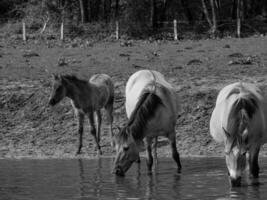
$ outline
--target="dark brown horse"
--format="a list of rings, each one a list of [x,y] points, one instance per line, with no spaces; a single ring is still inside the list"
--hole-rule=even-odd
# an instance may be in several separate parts
[[[111,139],[113,135],[112,129],[113,117],[114,88],[111,78],[105,74],[96,74],[90,78],[89,82],[87,81],[78,79],[76,76],[70,75],[66,75],[62,76],[54,75],[53,78],[53,88],[51,96],[49,102],[50,105],[54,106],[59,102],[65,97],[71,98],[71,103],[73,107],[78,120],[79,146],[77,151],[77,155],[81,153],[82,146],[83,132],[83,127],[85,115],[88,116],[91,127],[91,133],[95,140],[97,147],[99,153],[101,154],[101,149],[99,144],[100,140],[100,133],[102,118],[101,114],[101,110],[103,107],[106,111],[108,120],[110,124]],[[95,125],[97,122],[97,130]]]

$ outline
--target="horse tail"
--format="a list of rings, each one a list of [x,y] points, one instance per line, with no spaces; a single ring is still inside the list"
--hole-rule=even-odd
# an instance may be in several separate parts
[[[159,106],[163,104],[161,98],[155,94],[151,92],[145,92],[140,96],[139,100],[136,105],[134,110],[131,115],[127,124],[129,124],[127,126],[131,128],[134,139],[141,139],[143,136],[143,130],[144,130],[146,126],[148,121],[154,117],[157,110]]]

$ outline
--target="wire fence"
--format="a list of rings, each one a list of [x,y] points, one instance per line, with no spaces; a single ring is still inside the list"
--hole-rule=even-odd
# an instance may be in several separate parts
[[[67,37],[71,37],[76,34],[74,34],[69,31],[71,29],[69,24],[61,22],[62,23],[53,23],[53,32],[48,32],[48,22],[44,22],[43,25],[33,31],[31,27],[28,26],[27,21],[24,20],[10,21],[4,18],[0,18],[0,24],[16,24],[16,31],[12,34],[22,35],[20,37],[23,41],[27,41],[27,39],[38,36],[47,34],[51,34],[56,39],[63,40]],[[201,24],[206,26],[210,26],[209,25],[206,20],[200,20],[194,21],[193,25],[188,22],[189,21],[183,20],[178,20],[174,19],[173,21],[161,21],[157,22],[157,32],[163,32],[169,34],[173,40],[178,40],[180,34],[188,27],[193,27],[198,25],[196,24]],[[102,33],[104,28],[107,36],[109,35],[118,41],[125,30],[124,24],[118,21],[114,22],[110,23],[103,28],[99,27],[94,30],[89,30],[91,25],[85,25],[82,27],[87,27],[88,32],[92,32],[96,35]],[[217,28],[228,25],[232,25],[233,27],[237,27],[237,20],[231,20],[219,20]],[[242,20],[242,26],[252,30],[253,32],[260,33],[255,27],[255,23],[251,24],[251,20]],[[9,29],[6,27],[0,28],[0,36],[5,34]],[[77,32],[77,29],[71,32]],[[240,31],[236,29],[237,32]],[[68,29],[68,31],[65,30]]]

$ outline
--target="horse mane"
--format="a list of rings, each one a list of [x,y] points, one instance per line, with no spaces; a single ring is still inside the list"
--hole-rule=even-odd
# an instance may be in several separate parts
[[[71,74],[72,75],[62,75],[61,77],[64,79],[66,79],[72,82],[79,83],[86,83],[87,85],[88,81],[77,78],[75,75]]]
[[[138,102],[137,103],[135,108],[130,117],[126,126],[131,133],[134,139],[137,140],[143,139],[144,135],[144,130],[149,120],[154,117],[156,112],[159,105],[162,105],[162,101],[156,94],[148,92],[144,92],[141,96]]]
[[[243,133],[248,124],[249,120],[252,119],[253,116],[259,108],[259,105],[258,105],[256,96],[254,94],[245,92],[243,87],[239,88],[236,88],[228,95],[227,99],[231,94],[239,94],[244,92],[244,94],[239,96],[234,102],[230,111],[228,121],[228,125],[227,130],[228,128],[228,133],[232,139],[233,143],[231,149],[234,145],[235,142],[237,145],[241,145],[243,142]]]

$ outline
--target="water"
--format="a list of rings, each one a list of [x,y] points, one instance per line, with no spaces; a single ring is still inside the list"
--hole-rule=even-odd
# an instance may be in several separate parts
[[[121,199],[135,200],[144,199],[162,199],[166,200],[171,199],[213,199],[221,200],[230,199],[266,199],[267,195],[267,159],[260,159],[261,172],[259,181],[244,178],[242,182],[242,187],[233,189],[230,188],[226,171],[225,163],[223,158],[206,158],[182,159],[183,170],[181,175],[175,174],[175,165],[171,158],[167,159],[161,158],[155,171],[152,175],[148,175],[145,164],[144,158],[140,167],[135,163],[125,177],[117,177],[110,173],[112,166],[112,158],[101,158],[94,160],[80,160],[76,159],[64,160],[0,160],[0,200],[27,200],[31,199],[36,200],[87,200],[104,199],[102,200]]]

